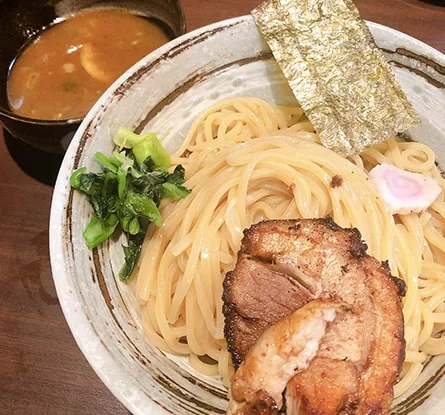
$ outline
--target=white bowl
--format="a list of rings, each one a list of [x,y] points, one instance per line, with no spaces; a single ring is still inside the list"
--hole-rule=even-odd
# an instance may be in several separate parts
[[[78,167],[97,168],[92,155],[97,151],[112,152],[111,136],[119,126],[160,132],[168,149],[173,151],[182,140],[194,117],[212,103],[225,98],[243,95],[257,96],[269,101],[285,104],[295,101],[288,86],[249,15],[208,26],[181,37],[148,56],[124,74],[105,94],[86,117],[70,145],[60,171],[53,197],[50,226],[50,244],[51,262],[57,293],[67,321],[80,348],[99,376],[121,402],[134,414],[224,414],[227,403],[226,391],[218,379],[202,376],[191,369],[185,359],[167,355],[148,343],[143,335],[135,301],[127,285],[118,281],[116,276],[123,259],[120,243],[108,243],[99,249],[89,252],[81,236],[91,212],[86,199],[70,189],[69,176]],[[441,150],[445,136],[445,56],[428,46],[406,35],[380,25],[368,23],[376,42],[391,63],[405,91],[422,117],[422,125],[410,130],[412,137],[433,147],[441,163],[445,166],[445,156]],[[445,376],[445,357],[435,357],[427,366],[417,384],[404,396],[395,401],[393,414],[445,414]]]

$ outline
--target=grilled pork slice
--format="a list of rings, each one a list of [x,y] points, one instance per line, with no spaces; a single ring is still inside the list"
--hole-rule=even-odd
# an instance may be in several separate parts
[[[325,334],[328,323],[333,321],[338,311],[342,311],[339,304],[330,300],[319,299],[310,302],[280,320],[275,324],[266,329],[250,350],[233,377],[231,385],[231,396],[228,413],[232,415],[239,415],[252,413],[275,414],[282,405],[282,394],[291,378],[300,371],[307,368],[310,362],[316,354],[321,340]]]
[[[331,359],[317,356],[311,362],[308,370],[302,372],[293,377],[288,384],[286,390],[286,411],[287,415],[312,414],[337,414],[341,410],[346,414],[354,414],[354,408],[356,396],[359,384],[359,378],[356,367],[351,361]],[[341,375],[341,382],[338,381]]]
[[[270,263],[259,261],[247,255],[240,255],[238,259],[236,271],[228,273],[224,281],[224,296],[225,334],[235,366],[238,366],[245,357],[250,349],[265,329],[314,298],[313,294],[296,280],[293,276],[285,273],[279,272],[272,268]]]
[[[341,314],[329,327],[321,341],[317,355],[306,370],[299,373],[289,382],[286,393],[288,413],[331,415],[340,413],[357,414],[387,414],[393,397],[393,386],[397,378],[404,355],[403,319],[399,295],[404,283],[392,277],[387,266],[366,254],[366,248],[357,229],[342,229],[330,219],[314,219],[310,220],[287,220],[267,221],[254,225],[245,232],[235,269],[226,276],[224,283],[224,294],[225,334],[235,367],[241,363],[265,329],[286,315],[317,298],[330,298],[349,305],[354,312]]]

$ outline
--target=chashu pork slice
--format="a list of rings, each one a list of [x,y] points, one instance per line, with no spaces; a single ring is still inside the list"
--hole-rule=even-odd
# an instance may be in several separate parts
[[[319,351],[307,369],[299,373],[289,382],[286,392],[288,414],[387,414],[393,397],[393,387],[403,361],[405,348],[403,328],[403,318],[399,296],[403,283],[391,276],[388,267],[366,254],[366,248],[357,229],[342,229],[330,219],[306,219],[266,221],[254,225],[245,232],[235,269],[226,276],[224,283],[224,295],[225,333],[229,349],[236,367],[245,359],[246,355],[265,329],[283,317],[316,298],[330,298],[350,306],[353,312],[343,314],[331,324],[320,344]]]
[[[326,332],[328,324],[334,320],[337,313],[347,311],[345,307],[331,300],[316,299],[310,302],[283,318],[273,325],[267,328],[249,351],[231,380],[231,396],[228,413],[230,415],[241,415],[250,413],[275,414],[282,406],[282,394],[291,378],[297,373],[307,368],[309,364],[317,353],[320,343]]]

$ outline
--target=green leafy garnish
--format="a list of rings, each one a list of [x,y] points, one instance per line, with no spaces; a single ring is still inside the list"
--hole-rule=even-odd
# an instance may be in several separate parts
[[[170,155],[162,146],[154,133],[137,134],[126,128],[120,126],[114,138],[115,144],[122,148],[132,149],[137,162],[141,165],[149,156],[159,170],[167,170],[170,164]]]
[[[128,238],[128,246],[123,246],[125,261],[123,266],[119,272],[119,277],[122,281],[128,279],[130,275],[136,264],[140,254],[142,245],[144,238],[142,233],[137,233],[137,234]]]
[[[119,279],[124,280],[129,278],[137,262],[148,225],[152,223],[156,226],[160,226],[163,222],[158,208],[161,200],[167,198],[179,199],[186,196],[191,192],[183,185],[185,172],[182,165],[177,165],[173,172],[169,173],[170,157],[168,153],[161,145],[155,134],[149,133],[140,135],[121,127],[114,138],[114,142],[120,148],[109,157],[99,152],[95,154],[95,158],[102,167],[102,171],[98,173],[87,172],[84,167],[77,169],[70,178],[70,183],[73,188],[77,189],[86,195],[93,209],[94,216],[83,232],[83,236],[89,249],[93,249],[117,232],[122,231],[126,234],[129,246],[123,246],[125,261],[119,273]]]
[[[86,244],[89,249],[92,249],[104,241],[113,234],[118,224],[118,220],[116,215],[113,214],[104,220],[102,220],[94,216],[83,232],[83,234]]]

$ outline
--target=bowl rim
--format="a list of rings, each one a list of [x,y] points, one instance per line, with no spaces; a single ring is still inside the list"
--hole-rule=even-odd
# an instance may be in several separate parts
[[[139,408],[127,397],[119,387],[108,379],[104,372],[103,367],[114,368],[123,373],[115,363],[109,352],[101,342],[98,346],[106,363],[100,368],[89,354],[87,347],[87,338],[98,338],[82,308],[78,294],[74,289],[71,281],[70,270],[63,257],[62,248],[65,241],[63,232],[64,214],[70,191],[69,179],[73,162],[83,152],[82,139],[90,124],[97,116],[105,104],[114,96],[125,81],[152,62],[160,58],[174,48],[184,42],[203,33],[249,21],[253,19],[251,15],[244,15],[213,23],[196,29],[178,37],[146,56],[120,76],[105,92],[93,106],[84,118],[76,132],[65,154],[54,189],[50,213],[49,236],[50,260],[54,283],[62,310],[69,327],[78,346],[89,363],[100,379],[119,401],[130,411],[136,415],[141,413]],[[396,35],[404,41],[416,46],[441,63],[445,63],[445,54],[414,37],[382,24],[366,21],[368,27],[377,29],[391,36]],[[152,400],[153,408],[147,408],[148,413],[159,414],[168,414],[166,410],[156,402]]]

